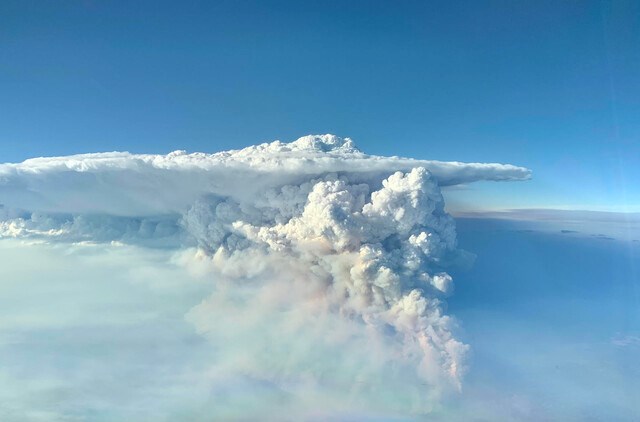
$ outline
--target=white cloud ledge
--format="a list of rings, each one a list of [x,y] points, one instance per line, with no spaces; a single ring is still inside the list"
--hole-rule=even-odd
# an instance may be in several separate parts
[[[330,173],[349,173],[352,180],[376,185],[392,173],[422,167],[428,170],[441,187],[480,181],[514,181],[530,179],[531,173],[529,169],[508,164],[446,162],[366,155],[357,149],[352,140],[331,135],[309,135],[290,143],[275,141],[241,149],[208,154],[176,151],[166,155],[132,154],[125,152],[96,153],[59,157],[32,158],[21,163],[0,164],[0,203],[6,207],[34,211],[72,213],[101,213],[119,216],[145,216],[183,212],[196,200],[204,195],[218,195],[244,201],[271,187],[294,184]]]

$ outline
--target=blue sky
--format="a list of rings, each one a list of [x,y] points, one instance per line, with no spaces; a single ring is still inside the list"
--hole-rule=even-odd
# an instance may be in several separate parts
[[[217,151],[274,139],[291,140],[308,133],[333,133],[354,138],[366,153],[448,160],[509,162],[534,169],[534,180],[524,185],[476,187],[464,196],[480,208],[555,207],[626,211],[640,211],[640,118],[640,4],[632,1],[532,2],[345,2],[341,1],[93,2],[40,2],[4,1],[0,6],[0,141],[2,162],[19,161],[34,156],[113,150],[138,152]]]

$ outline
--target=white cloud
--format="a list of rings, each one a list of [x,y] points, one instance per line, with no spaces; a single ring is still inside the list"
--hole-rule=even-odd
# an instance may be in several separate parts
[[[114,153],[38,159],[0,166],[0,193],[5,207],[0,211],[0,237],[28,238],[43,241],[117,241],[155,246],[186,247],[177,260],[193,275],[211,280],[211,293],[188,312],[187,318],[214,347],[208,379],[225,398],[216,405],[220,415],[239,417],[249,412],[274,411],[284,403],[293,416],[307,417],[322,409],[321,403],[338,413],[421,414],[431,411],[442,396],[460,388],[468,347],[455,338],[455,322],[444,313],[443,298],[452,291],[452,280],[446,269],[466,255],[457,249],[454,220],[445,212],[440,186],[483,180],[521,180],[529,177],[529,170],[509,165],[449,163],[369,156],[357,151],[350,140],[328,135],[302,138],[290,144],[277,142],[216,154],[173,153],[166,156]],[[254,397],[240,401],[227,391],[239,382]]]
[[[501,211],[463,212],[455,213],[456,217],[463,218],[487,218],[513,221],[528,229],[544,231],[554,231],[570,237],[588,237],[603,240],[616,240],[635,243],[640,243],[640,213],[611,212],[576,210],[546,209],[514,209]]]
[[[165,155],[138,155],[117,152],[31,159],[21,163],[0,165],[0,198],[6,208],[48,212],[81,213],[103,213],[122,216],[144,216],[182,212],[202,195],[211,194],[233,198],[239,201],[250,201],[256,194],[275,186],[296,185],[328,173],[350,173],[352,182],[375,183],[395,171],[407,171],[419,166],[429,170],[442,186],[484,180],[521,180],[529,178],[530,170],[512,165],[428,161],[394,157],[369,156],[356,150],[351,140],[329,135],[304,137],[288,144],[277,141],[240,150],[209,154],[178,151]]]
[[[636,347],[640,346],[640,336],[634,335],[625,335],[619,334],[612,338],[611,343],[616,346],[621,347]]]

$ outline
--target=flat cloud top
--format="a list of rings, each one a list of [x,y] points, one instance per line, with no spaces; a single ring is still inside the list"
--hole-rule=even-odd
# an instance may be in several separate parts
[[[166,155],[132,154],[125,152],[96,153],[59,157],[32,158],[21,163],[0,164],[0,196],[5,207],[51,212],[104,213],[123,216],[140,216],[182,212],[200,196],[210,194],[233,197],[243,201],[270,187],[295,183],[316,175],[346,172],[366,183],[380,182],[383,178],[396,171],[406,171],[418,167],[425,167],[442,187],[484,180],[497,181],[527,180],[532,173],[528,169],[507,164],[446,162],[366,155],[357,149],[351,139],[328,135],[308,135],[288,144],[278,141],[240,149],[210,154],[176,151]]]

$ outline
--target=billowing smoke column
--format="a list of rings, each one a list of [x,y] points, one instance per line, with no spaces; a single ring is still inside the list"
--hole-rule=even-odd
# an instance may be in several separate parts
[[[213,199],[197,203],[186,214],[183,221],[186,228],[213,257],[215,269],[230,279],[230,290],[239,282],[249,287],[238,296],[238,291],[231,291],[229,297],[214,295],[210,302],[194,309],[196,326],[204,333],[211,333],[215,343],[246,345],[247,339],[218,337],[217,324],[231,321],[240,326],[245,315],[233,312],[219,318],[209,318],[232,301],[239,301],[238,312],[258,310],[257,322],[279,315],[285,319],[277,322],[276,338],[261,338],[251,344],[251,350],[262,351],[249,359],[255,366],[252,372],[267,380],[283,380],[291,369],[288,356],[304,329],[315,333],[309,348],[325,348],[336,361],[319,366],[303,355],[294,373],[307,372],[314,379],[333,376],[346,377],[335,388],[345,389],[358,379],[368,388],[379,383],[376,372],[365,374],[339,367],[344,359],[375,360],[381,374],[385,367],[397,368],[394,381],[399,387],[408,372],[414,371],[430,388],[424,388],[425,392],[446,386],[459,386],[466,346],[451,336],[451,319],[442,314],[439,298],[451,290],[451,277],[442,270],[456,254],[454,222],[445,212],[439,188],[425,169],[420,167],[406,173],[396,172],[383,181],[380,189],[373,191],[368,184],[352,182],[347,175],[332,174],[297,185],[287,185],[267,190],[250,205]],[[282,350],[282,334],[288,346]],[[273,352],[283,354],[274,360]]]
[[[332,409],[422,413],[430,411],[442,394],[460,388],[467,347],[453,336],[454,321],[443,313],[442,299],[452,291],[452,280],[445,269],[466,256],[456,249],[455,223],[445,211],[439,185],[482,180],[515,180],[529,178],[528,170],[508,165],[447,163],[367,156],[358,151],[350,140],[328,135],[304,137],[290,144],[276,142],[242,150],[209,155],[176,153],[165,156],[138,156],[116,153],[33,160],[20,164],[0,166],[0,200],[4,206],[0,235],[68,240],[118,240],[141,244],[147,241],[196,247],[183,255],[188,268],[211,273],[213,293],[186,316],[214,346],[210,377],[222,392],[235,387],[259,398],[265,384],[277,392],[279,398],[303,413],[319,402]],[[256,408],[275,400],[268,394]]]

